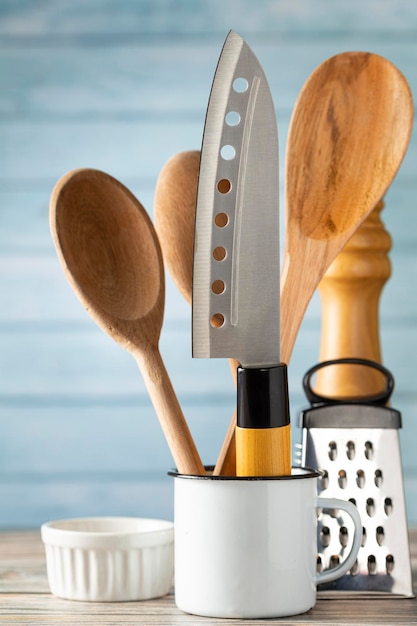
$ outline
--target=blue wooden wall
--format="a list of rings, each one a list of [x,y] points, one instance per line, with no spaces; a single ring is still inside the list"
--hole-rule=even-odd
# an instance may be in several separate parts
[[[31,527],[51,518],[81,515],[118,514],[172,517],[172,485],[165,473],[173,464],[134,360],[96,327],[69,288],[55,254],[48,226],[48,201],[55,182],[67,171],[81,166],[105,170],[131,188],[152,216],[154,189],[158,173],[169,157],[178,151],[199,148],[211,81],[222,45],[230,27],[244,36],[264,65],[276,104],[281,146],[281,170],[289,119],[297,94],[312,71],[328,57],[345,50],[366,50],[384,55],[400,68],[417,94],[417,3],[405,0],[36,0],[0,0],[0,527]],[[384,362],[393,372],[397,382],[392,404],[403,413],[402,449],[409,521],[417,524],[417,403],[416,368],[417,338],[417,233],[416,184],[417,146],[414,132],[409,152],[387,197],[383,218],[394,242],[391,257],[393,272],[381,299],[381,340]],[[165,318],[160,349],[205,463],[214,463],[233,408],[234,393],[227,363],[191,359],[190,312],[168,277]],[[299,439],[296,415],[305,404],[300,380],[306,369],[317,361],[320,341],[320,303],[316,295],[308,309],[290,366],[290,388],[295,440]]]

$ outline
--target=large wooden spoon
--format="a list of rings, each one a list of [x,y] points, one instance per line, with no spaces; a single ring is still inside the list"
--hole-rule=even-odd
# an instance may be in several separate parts
[[[362,52],[352,52],[337,54],[319,66],[306,82],[296,102],[289,129],[286,156],[286,215],[284,261],[281,278],[281,359],[288,364],[302,319],[310,299],[329,266],[356,230],[373,209],[389,187],[405,155],[411,134],[413,119],[413,105],[411,92],[405,78],[393,64],[378,55]]]
[[[187,474],[205,474],[204,469],[159,352],[158,345],[164,310],[165,288],[162,256],[157,236],[146,211],[135,197],[119,182],[105,173],[90,169],[81,169],[70,172],[59,180],[52,193],[50,204],[50,225],[54,243],[65,274],[74,291],[97,324],[134,357],[140,369],[178,470]]]

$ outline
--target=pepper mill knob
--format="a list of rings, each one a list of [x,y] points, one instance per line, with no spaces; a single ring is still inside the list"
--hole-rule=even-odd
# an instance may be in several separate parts
[[[391,273],[391,266],[388,254],[391,247],[391,237],[384,227],[380,214],[384,204],[382,199],[332,263],[319,285],[319,289],[322,305],[322,317],[320,361],[349,357],[365,358],[381,363],[381,354],[379,328],[379,301],[382,290]],[[361,397],[379,392],[384,386],[383,376],[375,369],[363,366],[337,365],[323,368],[317,375],[315,390],[322,395],[337,398]]]

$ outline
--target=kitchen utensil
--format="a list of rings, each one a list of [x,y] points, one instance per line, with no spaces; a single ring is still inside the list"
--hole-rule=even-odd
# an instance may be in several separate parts
[[[385,406],[393,390],[394,383],[391,373],[379,364],[364,359],[346,358],[323,362],[312,368],[305,375],[303,385],[311,406],[300,414],[303,437],[300,464],[320,468],[322,475],[319,481],[319,495],[346,499],[355,504],[361,517],[363,529],[362,542],[355,565],[344,576],[328,585],[323,585],[323,590],[368,594],[413,596],[412,579],[400,449],[398,432],[401,425],[401,415],[395,409]],[[311,380],[315,373],[326,367],[355,367],[359,365],[373,368],[385,376],[386,388],[372,396],[345,399],[320,395],[313,391]],[[318,542],[318,569],[326,569],[343,561],[352,528],[351,522],[341,510],[335,518],[323,511],[319,519]]]
[[[355,593],[399,594],[409,598],[413,593],[405,501],[398,430],[402,426],[399,412],[381,405],[388,400],[394,382],[390,373],[373,365],[381,362],[378,316],[379,295],[391,272],[388,254],[391,244],[390,235],[384,228],[379,214],[384,203],[380,202],[332,263],[319,285],[322,307],[322,319],[320,361],[331,363],[318,367],[314,385],[313,407],[302,414],[303,435],[300,462],[319,463],[324,473],[318,489],[328,496],[354,498],[360,512],[364,529],[363,544],[354,568],[332,585],[331,590]],[[346,538],[341,529],[346,527],[345,515],[341,513],[337,524],[326,515],[320,517],[319,547],[321,565],[328,565],[331,559],[343,559],[340,537]],[[310,393],[310,383],[307,378],[307,389]],[[371,403],[365,404],[370,395]]]
[[[99,517],[95,518],[79,518],[47,522],[41,526],[41,534],[45,548],[48,579],[51,591],[56,596],[72,600],[103,602],[136,601],[160,597],[166,595],[172,586],[174,575],[174,526],[172,522],[157,519],[114,517]]]
[[[395,66],[381,56],[364,52],[345,52],[330,58],[316,69],[305,84],[297,100],[290,124],[286,155],[286,229],[283,267],[281,281],[281,296],[286,305],[281,312],[281,336],[286,338],[286,350],[282,352],[283,361],[288,362],[300,324],[312,295],[328,267],[362,222],[374,208],[392,181],[403,159],[409,142],[413,119],[413,108],[411,92],[405,78]]]
[[[279,233],[278,138],[274,106],[266,78],[258,61],[248,46],[239,35],[231,31],[223,47],[212,86],[205,124],[198,183],[193,274],[193,357],[233,357],[241,363],[237,375],[236,475],[272,475],[289,474],[291,469],[289,411],[286,364],[280,362],[279,286],[274,277],[279,276]]]
[[[393,64],[378,55],[362,52],[349,52],[336,55],[319,66],[306,82],[296,102],[289,129],[286,153],[286,225],[284,259],[281,277],[281,358],[284,363],[289,362],[299,328],[308,304],[317,286],[331,263],[362,222],[374,208],[390,185],[404,157],[410,138],[413,119],[413,106],[411,92],[403,75]],[[222,447],[227,449],[232,443],[230,429]]]
[[[155,227],[160,242],[165,264],[176,286],[187,302],[191,305],[192,295],[192,276],[196,204],[198,177],[200,162],[200,151],[193,150],[181,152],[171,157],[162,169],[158,178],[155,191],[154,212]],[[236,414],[229,425],[231,431],[227,440],[233,439],[233,445],[223,446],[224,455],[219,458],[213,471],[214,475],[236,475],[236,456],[234,440],[234,434],[236,423]],[[236,375],[239,364],[235,359],[229,359],[230,368],[236,385]]]
[[[257,619],[286,616],[306,612],[316,603],[316,584],[341,577],[355,561],[361,539],[361,520],[356,508],[347,501],[317,498],[317,471],[294,467],[291,475],[276,477],[191,477],[172,472],[174,479],[175,523],[175,602],[180,609],[195,614],[212,617]],[[351,534],[346,549],[347,559],[336,568],[320,573],[316,573],[317,509],[348,512],[357,532]]]
[[[156,233],[146,211],[135,197],[119,182],[107,174],[93,169],[79,169],[68,173],[59,180],[52,193],[50,205],[50,225],[55,246],[66,277],[77,295],[97,324],[134,357],[141,371],[176,465],[185,473],[194,474],[205,472],[159,352],[158,343],[163,319],[164,299],[164,276],[162,256]]]
[[[170,158],[160,172],[155,189],[154,210],[154,219],[155,227],[160,243],[165,264],[176,286],[187,302],[191,305],[192,295],[192,278],[195,214],[199,166],[200,162],[200,151],[195,150],[181,152]]]

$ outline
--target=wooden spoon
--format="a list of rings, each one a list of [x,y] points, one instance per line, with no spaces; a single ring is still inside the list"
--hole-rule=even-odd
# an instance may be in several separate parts
[[[393,64],[378,55],[361,52],[349,52],[334,56],[319,66],[306,82],[296,102],[289,129],[286,156],[286,215],[284,261],[281,278],[281,359],[288,364],[302,319],[310,299],[329,266],[359,226],[374,208],[392,182],[407,150],[413,124],[413,105],[411,92],[405,78]]]
[[[162,256],[157,236],[146,211],[135,197],[119,182],[105,173],[90,169],[79,169],[68,173],[59,180],[52,193],[50,204],[50,223],[53,240],[66,277],[77,295],[96,323],[134,357],[141,371],[179,473],[201,474],[205,472],[159,352],[158,345],[164,310],[165,286]]]

